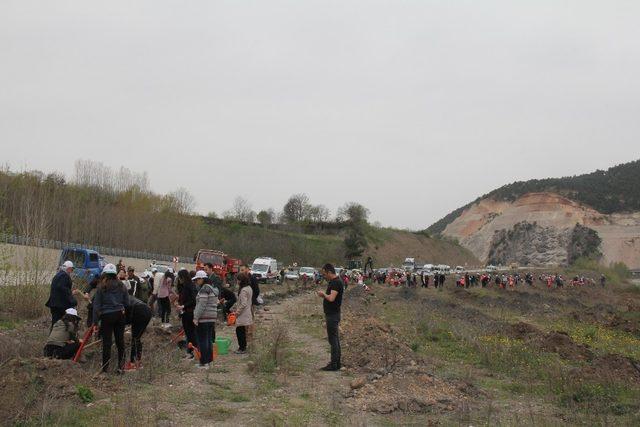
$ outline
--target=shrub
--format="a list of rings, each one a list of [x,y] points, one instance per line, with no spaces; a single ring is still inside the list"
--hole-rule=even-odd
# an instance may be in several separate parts
[[[93,402],[94,398],[93,392],[87,387],[86,387],[82,385],[77,385],[76,388],[79,397],[83,403],[89,403]]]

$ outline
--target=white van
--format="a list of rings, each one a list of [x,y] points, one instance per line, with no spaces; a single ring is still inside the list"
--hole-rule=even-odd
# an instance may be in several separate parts
[[[277,260],[272,258],[265,257],[261,257],[255,259],[251,267],[252,273],[258,280],[260,282],[269,283],[267,282],[275,283],[277,280],[279,272],[278,267]]]

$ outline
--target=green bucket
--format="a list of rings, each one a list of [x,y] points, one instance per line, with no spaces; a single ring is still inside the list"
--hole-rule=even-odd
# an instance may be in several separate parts
[[[217,348],[217,354],[220,355],[224,355],[228,354],[229,348],[231,344],[231,339],[223,337],[220,337],[215,339],[215,344]]]

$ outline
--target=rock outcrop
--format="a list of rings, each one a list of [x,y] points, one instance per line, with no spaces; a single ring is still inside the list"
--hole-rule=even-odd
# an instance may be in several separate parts
[[[640,268],[640,212],[604,214],[561,195],[550,192],[524,194],[513,201],[497,200],[490,198],[484,198],[472,204],[462,211],[442,232],[444,236],[456,239],[461,245],[469,249],[480,259],[486,262],[491,258],[495,260],[514,259],[507,257],[509,253],[518,253],[516,262],[533,265],[556,265],[565,264],[578,252],[591,245],[597,238],[601,239],[598,249],[602,254],[602,261],[606,264],[613,262],[623,262],[632,269]],[[583,235],[578,246],[572,241],[577,223],[586,229],[579,229]]]

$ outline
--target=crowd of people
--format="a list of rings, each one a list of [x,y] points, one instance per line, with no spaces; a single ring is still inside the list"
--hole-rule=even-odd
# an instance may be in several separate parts
[[[211,264],[205,264],[202,270],[192,271],[181,269],[176,274],[171,267],[164,274],[155,270],[137,277],[134,267],[125,268],[123,264],[107,264],[100,275],[90,282],[84,290],[74,289],[71,275],[74,269],[72,261],[65,261],[51,282],[50,297],[46,304],[51,312],[51,325],[44,351],[44,356],[61,359],[72,359],[80,355],[84,342],[78,335],[81,318],[78,312],[78,297],[87,301],[86,339],[94,335],[102,341],[102,372],[108,372],[112,361],[111,350],[114,342],[117,350],[116,373],[140,369],[143,347],[142,337],[153,317],[157,316],[162,328],[171,327],[171,310],[176,310],[182,326],[179,335],[185,335],[179,346],[186,352],[185,360],[194,360],[200,369],[209,369],[214,354],[213,346],[216,341],[216,323],[221,321],[234,326],[238,345],[236,354],[245,354],[254,332],[256,307],[262,303],[258,281],[247,265],[242,265],[236,278],[237,292],[233,291],[229,284],[225,284],[222,270]],[[331,349],[331,360],[322,370],[333,371],[341,369],[339,333],[340,313],[344,284],[331,264],[326,264],[320,272],[328,284],[326,292],[318,291],[317,296],[322,297],[328,338]],[[129,360],[126,364],[125,330],[127,325],[131,326]]]
[[[389,268],[373,271],[364,276],[361,272],[342,272],[344,284],[354,283],[363,284],[368,278],[371,283],[384,284],[392,286],[420,287],[425,288],[433,287],[437,289],[442,289],[447,279],[447,275],[437,271],[433,272],[429,271],[411,272],[398,269]],[[466,272],[454,274],[455,286],[460,288],[483,287],[494,287],[502,289],[514,289],[518,286],[524,284],[535,288],[536,279],[531,271],[523,274],[518,272],[504,273],[486,272],[480,273]],[[561,288],[565,285],[566,279],[558,273],[552,274],[545,273],[538,276],[537,281],[548,288]],[[567,284],[575,287],[584,286],[592,286],[596,284],[596,279],[580,275],[572,278]],[[607,279],[603,273],[598,280],[600,286],[605,287]]]

